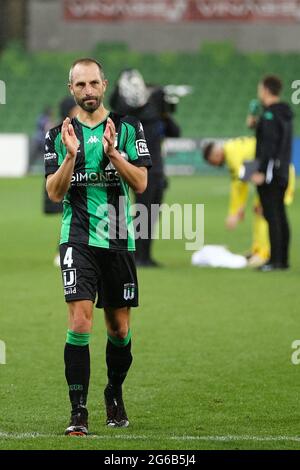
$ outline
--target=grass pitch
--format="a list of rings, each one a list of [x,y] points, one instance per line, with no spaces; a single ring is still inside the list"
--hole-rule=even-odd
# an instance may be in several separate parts
[[[104,354],[106,337],[101,310],[96,310],[91,346],[92,372],[89,399],[91,437],[84,439],[61,436],[69,420],[69,406],[64,376],[63,352],[67,323],[59,270],[52,265],[60,218],[43,215],[41,209],[42,177],[20,179],[0,180],[1,234],[0,254],[1,289],[0,339],[5,341],[7,349],[7,365],[0,365],[0,449],[278,449],[300,449],[300,421],[299,398],[300,366],[291,364],[292,342],[300,337],[299,315],[300,247],[300,201],[298,197],[289,211],[293,232],[291,260],[292,268],[289,272],[259,273],[249,269],[234,271],[219,269],[201,269],[190,266],[191,252],[184,251],[184,241],[156,241],[155,256],[166,266],[162,269],[140,270],[140,307],[133,312],[132,321],[134,362],[123,391],[131,424],[127,430],[106,430],[103,397],[106,375]],[[234,233],[226,232],[223,222],[226,214],[229,182],[225,177],[175,177],[171,179],[166,201],[170,203],[205,203],[205,243],[227,244],[232,251],[245,252],[251,243],[251,207],[244,222]]]

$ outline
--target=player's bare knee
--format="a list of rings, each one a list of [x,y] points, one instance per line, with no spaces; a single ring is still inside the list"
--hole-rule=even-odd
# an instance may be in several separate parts
[[[105,310],[106,320],[109,334],[121,340],[125,339],[128,335],[129,330],[129,326],[130,308],[126,307],[122,308],[116,310],[107,308]]]
[[[83,333],[90,332],[91,330],[92,324],[91,320],[83,316],[81,317],[79,316],[75,316],[71,321],[71,327],[72,331],[79,333]]]
[[[115,336],[119,339],[124,339],[128,336],[128,332],[129,330],[128,325],[121,325],[123,326],[119,326],[114,332],[114,336]]]
[[[70,324],[72,331],[80,333],[83,332],[90,332],[92,325],[92,312],[90,308],[84,305],[76,303],[69,304]]]

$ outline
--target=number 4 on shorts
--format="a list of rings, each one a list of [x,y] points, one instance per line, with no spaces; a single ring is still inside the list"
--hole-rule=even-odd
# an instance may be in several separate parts
[[[73,263],[72,252],[73,248],[72,247],[68,247],[66,252],[65,255],[63,262],[63,264],[67,266],[69,268],[71,268]]]

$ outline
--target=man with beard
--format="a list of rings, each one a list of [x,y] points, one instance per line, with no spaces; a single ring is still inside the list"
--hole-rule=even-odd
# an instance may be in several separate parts
[[[93,316],[93,304],[97,296],[97,307],[104,309],[108,337],[106,351],[108,383],[104,392],[107,417],[106,425],[110,427],[126,427],[129,423],[122,397],[122,386],[132,361],[131,349],[130,308],[138,305],[138,287],[134,257],[135,245],[133,223],[130,214],[129,187],[141,194],[147,186],[147,170],[152,164],[140,121],[128,116],[122,117],[109,112],[103,105],[103,99],[107,84],[101,64],[94,59],[86,58],[75,61],[71,68],[69,78],[69,88],[79,108],[78,116],[72,119],[66,118],[62,124],[50,130],[46,137],[45,169],[48,195],[55,202],[63,200],[64,208],[60,244],[61,265],[65,297],[69,312],[69,325],[64,354],[65,370],[72,410],[70,423],[65,432],[66,435],[88,435],[88,420],[87,401],[90,371],[89,345]]]

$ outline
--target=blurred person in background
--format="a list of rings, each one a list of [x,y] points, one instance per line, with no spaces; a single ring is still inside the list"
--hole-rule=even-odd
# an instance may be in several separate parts
[[[248,126],[255,129],[257,142],[256,149],[256,159],[258,163],[257,171],[252,176],[252,182],[256,185],[265,218],[268,224],[270,243],[270,258],[264,265],[259,268],[262,272],[267,272],[280,269],[289,269],[289,252],[290,230],[284,202],[286,190],[288,186],[292,147],[293,131],[293,113],[289,105],[280,100],[283,85],[281,79],[275,75],[267,75],[258,83],[258,98],[262,108],[262,112],[249,113],[247,120]]]
[[[147,207],[148,219],[148,230],[147,239],[138,238],[136,241],[136,260],[137,266],[146,267],[157,267],[162,266],[152,258],[152,238],[159,213],[158,207],[162,202],[164,192],[167,186],[167,182],[165,174],[162,153],[162,142],[165,137],[180,137],[180,128],[170,115],[175,111],[175,106],[168,102],[168,99],[163,87],[157,86],[147,86],[142,75],[138,70],[132,69],[125,69],[121,73],[115,88],[110,98],[110,105],[112,110],[122,115],[130,115],[136,117],[143,125],[145,136],[152,159],[152,167],[148,177],[148,186],[144,193],[140,194],[136,194],[136,204],[142,204]],[[155,203],[155,212],[153,207]]]
[[[249,183],[241,180],[239,177],[241,167],[245,161],[254,160],[256,152],[256,137],[242,137],[238,138],[230,139],[223,143],[213,142],[206,143],[203,149],[203,156],[207,163],[213,166],[219,167],[225,164],[229,170],[231,178],[231,182],[230,197],[228,215],[225,222],[227,229],[231,230],[235,229],[240,222],[244,220],[246,206],[249,194]],[[268,229],[268,225],[264,217],[261,205],[258,196],[253,201],[253,210],[254,214],[252,240],[252,244],[250,252],[248,256],[248,264],[253,267],[257,267],[265,264],[268,260],[270,256],[270,243]],[[295,187],[295,168],[290,164],[289,183],[284,196],[284,204],[289,205],[293,202]]]
[[[67,116],[71,119],[77,115],[78,109],[73,97],[66,96],[68,97],[63,98],[59,104],[59,108],[60,120],[63,121]],[[50,215],[61,214],[63,211],[63,205],[61,201],[59,203],[51,201],[46,190],[46,182],[44,183],[43,198],[43,210],[44,214]],[[55,267],[60,267],[59,242],[57,245],[57,251],[55,255],[53,263]],[[45,135],[50,128],[50,126],[43,135],[43,145],[41,153],[38,155],[44,155]]]
[[[64,120],[67,116],[71,119],[73,119],[78,113],[79,109],[73,97],[72,97],[67,96],[61,100],[59,104],[60,120]]]
[[[53,110],[51,106],[46,106],[38,117],[36,121],[36,129],[35,133],[33,137],[33,151],[31,154],[31,160],[30,164],[34,163],[38,159],[40,159],[40,156],[43,155],[44,150],[44,146],[45,134],[53,127],[54,123],[53,114]]]

